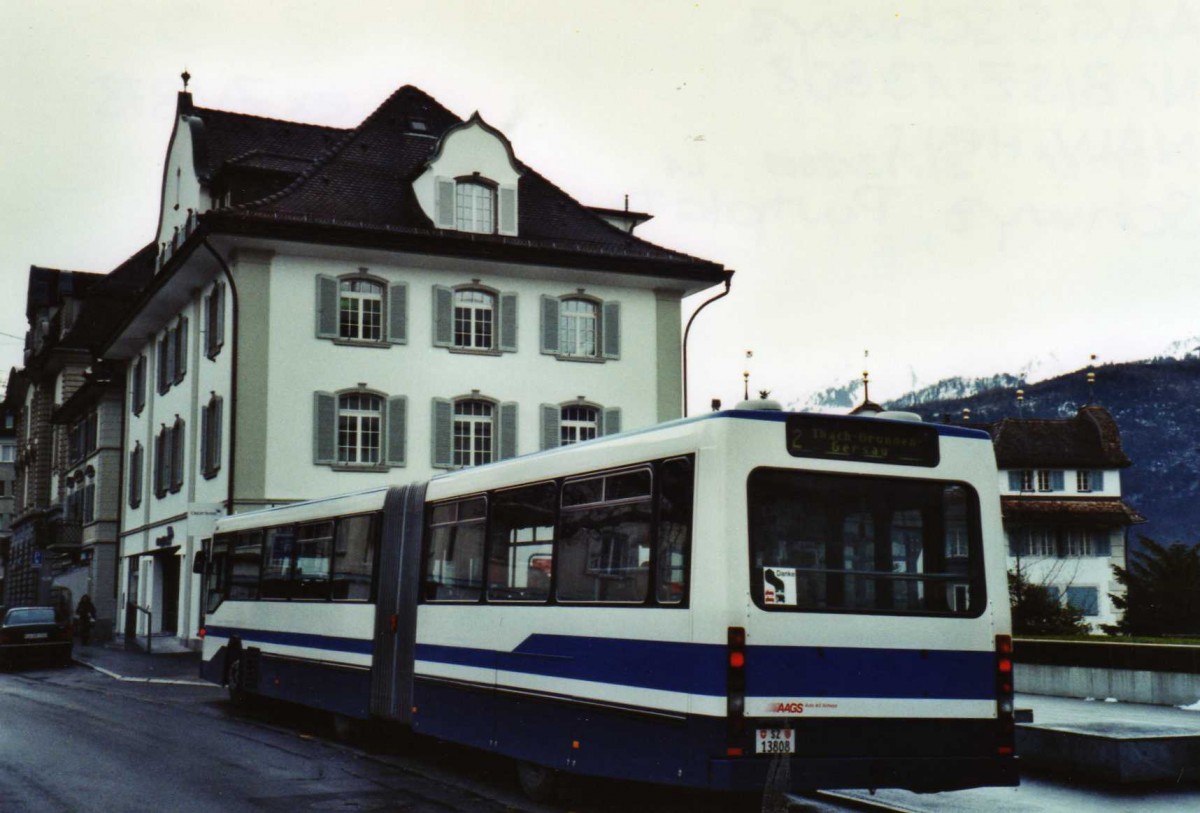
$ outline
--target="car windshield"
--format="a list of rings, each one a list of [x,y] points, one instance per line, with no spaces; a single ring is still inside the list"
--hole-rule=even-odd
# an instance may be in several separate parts
[[[4,622],[6,626],[25,624],[42,624],[55,622],[54,608],[17,608],[10,611]]]

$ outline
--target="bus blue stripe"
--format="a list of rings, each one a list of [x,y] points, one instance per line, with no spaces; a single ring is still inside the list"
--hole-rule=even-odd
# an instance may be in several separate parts
[[[994,654],[987,652],[928,650],[752,646],[747,648],[747,695],[763,697],[872,697],[895,699],[990,699],[994,697]],[[417,644],[416,657],[425,661],[708,696],[725,696],[725,646],[534,634],[511,652],[431,644]]]
[[[305,633],[276,631],[237,627],[207,625],[206,634],[226,638],[237,637],[246,643],[266,643],[307,648],[327,651],[369,655],[373,653],[373,641],[368,639],[360,639]]]

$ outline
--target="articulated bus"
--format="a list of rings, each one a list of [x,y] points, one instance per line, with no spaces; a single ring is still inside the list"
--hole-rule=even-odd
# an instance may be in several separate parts
[[[789,775],[793,790],[896,787],[924,791],[1016,784],[1010,623],[995,461],[988,434],[964,427],[925,424],[905,416],[848,417],[737,408],[451,473],[422,482],[223,517],[206,556],[203,677],[228,686],[232,697],[270,696],[354,718],[393,721],[422,734],[511,756],[527,793],[544,796],[558,776],[571,773],[722,790],[761,790],[768,775]]]

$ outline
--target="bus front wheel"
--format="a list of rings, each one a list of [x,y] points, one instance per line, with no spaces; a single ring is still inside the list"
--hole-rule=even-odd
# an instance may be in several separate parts
[[[247,693],[244,686],[244,669],[243,660],[240,650],[230,653],[230,660],[227,670],[227,684],[230,702],[235,706],[244,707],[247,702]]]

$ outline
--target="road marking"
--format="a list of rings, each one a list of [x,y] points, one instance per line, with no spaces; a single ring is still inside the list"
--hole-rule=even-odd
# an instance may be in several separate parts
[[[174,685],[208,687],[218,689],[222,688],[215,684],[204,681],[197,681],[182,679],[176,679],[123,676],[97,665],[74,657],[74,662],[92,669],[113,679],[124,682],[141,683],[163,685]]]

